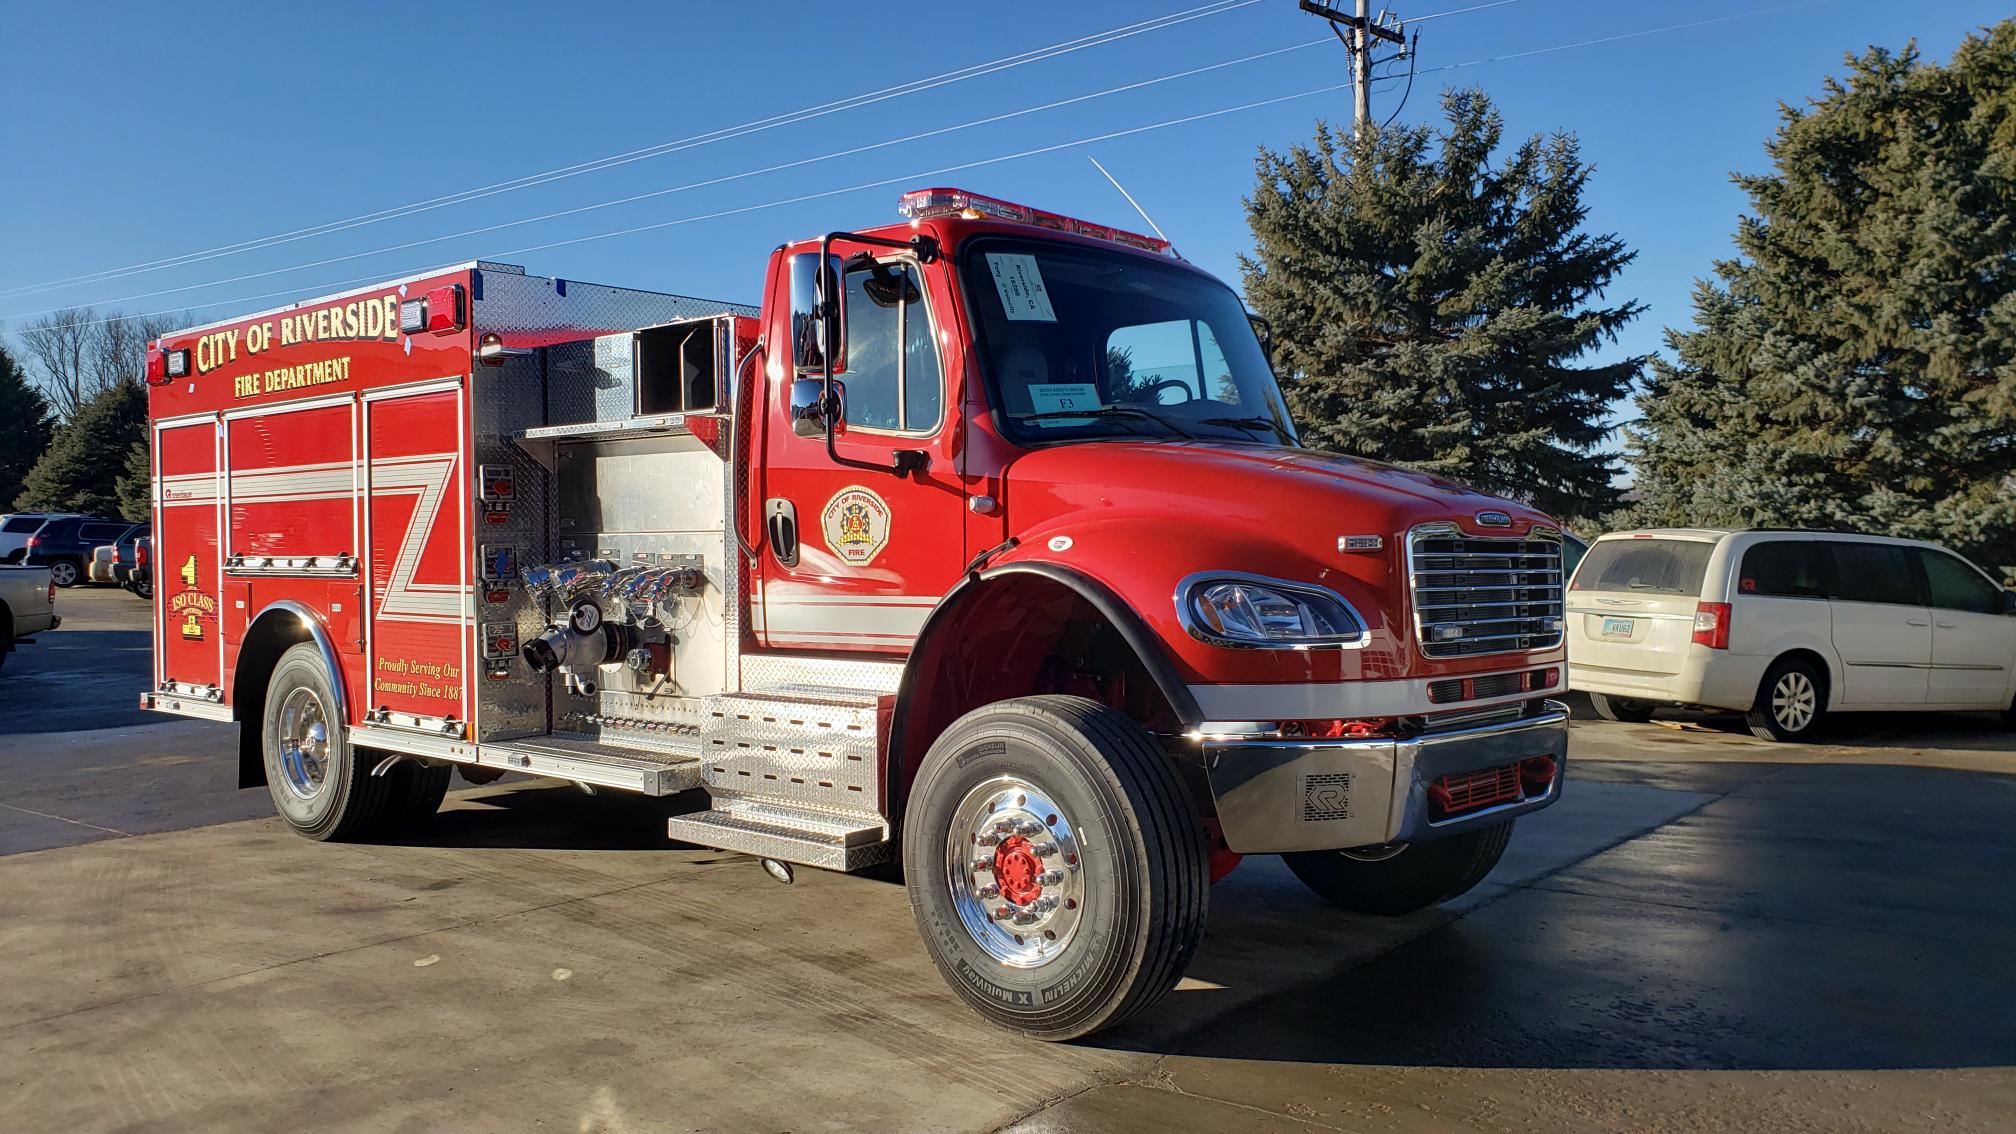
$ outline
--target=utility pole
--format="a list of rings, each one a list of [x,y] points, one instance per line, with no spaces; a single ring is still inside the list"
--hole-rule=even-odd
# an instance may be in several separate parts
[[[1403,56],[1406,49],[1406,38],[1401,22],[1384,11],[1376,21],[1369,14],[1369,0],[1355,0],[1355,14],[1345,14],[1329,0],[1298,0],[1301,10],[1325,19],[1345,45],[1350,58],[1354,96],[1354,127],[1364,129],[1370,120],[1370,95],[1371,69],[1376,61],[1370,58],[1375,41],[1382,40],[1401,46]],[[1344,28],[1350,28],[1350,36],[1345,35]]]

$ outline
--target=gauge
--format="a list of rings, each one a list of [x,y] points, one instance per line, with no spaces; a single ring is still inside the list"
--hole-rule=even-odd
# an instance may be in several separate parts
[[[602,611],[594,602],[583,602],[576,605],[570,613],[570,624],[575,631],[582,634],[592,633],[602,625]]]

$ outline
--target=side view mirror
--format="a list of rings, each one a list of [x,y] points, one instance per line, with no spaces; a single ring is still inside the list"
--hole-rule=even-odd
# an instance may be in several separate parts
[[[790,301],[793,365],[798,372],[842,370],[845,358],[842,259],[838,256],[802,253],[792,256],[790,263]]]
[[[800,377],[792,382],[789,416],[793,432],[802,438],[822,438],[827,436],[829,427],[837,433],[844,421],[845,390],[842,381]]]
[[[1261,345],[1270,366],[1273,362],[1273,353],[1274,343],[1271,322],[1261,316],[1249,312],[1246,316]]]

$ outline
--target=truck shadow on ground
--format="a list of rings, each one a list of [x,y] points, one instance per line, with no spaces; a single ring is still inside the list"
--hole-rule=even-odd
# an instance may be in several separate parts
[[[470,790],[458,777],[446,806],[425,830],[402,843],[437,847],[560,850],[665,851],[686,845],[668,841],[666,820],[673,815],[706,808],[706,798],[698,792],[659,798],[620,792],[598,792],[593,798],[575,787],[548,780],[513,778]]]
[[[1178,992],[1147,1017],[1092,1042],[1100,1046],[1209,1060],[1516,1069],[1777,1070],[1998,1067],[2016,1062],[2016,855],[2016,776],[1888,766],[1775,765],[1770,776],[1683,818],[1552,873],[1517,880],[1461,918],[1427,912],[1391,923],[1339,913],[1304,895],[1264,886],[1213,894],[1212,936],[1189,973],[1201,991]],[[1264,992],[1247,955],[1265,947],[1302,952],[1325,945],[1322,924],[1338,931],[1330,947],[1365,961]]]

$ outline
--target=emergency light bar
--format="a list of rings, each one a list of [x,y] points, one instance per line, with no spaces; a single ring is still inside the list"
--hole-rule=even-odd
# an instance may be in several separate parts
[[[930,188],[905,193],[899,200],[898,212],[912,221],[937,217],[956,216],[968,219],[996,219],[1026,224],[1112,242],[1161,254],[1171,254],[1172,245],[1165,240],[1103,225],[1099,225],[1054,213],[954,188]]]

